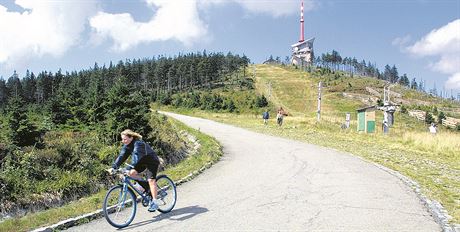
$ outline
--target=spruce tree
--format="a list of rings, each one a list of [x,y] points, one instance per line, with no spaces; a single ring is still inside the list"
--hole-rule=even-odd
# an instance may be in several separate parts
[[[10,134],[10,138],[12,143],[18,146],[22,146],[33,145],[37,141],[39,133],[36,128],[29,120],[27,116],[27,111],[25,107],[25,103],[20,96],[13,96],[9,101],[7,110],[9,119],[8,120],[8,124],[11,131]]]
[[[444,113],[445,112],[440,111],[438,115],[438,123],[441,124],[442,124],[442,120],[445,119],[446,119],[446,117]]]
[[[6,106],[8,97],[8,89],[7,89],[5,80],[4,80],[0,78],[0,107],[2,107]]]
[[[112,141],[113,142],[118,140],[120,132],[126,129],[131,129],[139,133],[147,138],[152,129],[149,125],[150,109],[147,98],[142,95],[140,91],[133,91],[134,89],[129,83],[126,77],[120,76],[109,92],[107,98],[106,107],[111,110],[105,114],[105,131]]]
[[[434,119],[430,112],[426,111],[425,118],[425,122],[426,124],[430,124],[436,121]]]
[[[266,107],[268,104],[268,102],[265,96],[263,95],[261,96],[257,96],[256,101],[256,106],[260,108],[262,107]]]

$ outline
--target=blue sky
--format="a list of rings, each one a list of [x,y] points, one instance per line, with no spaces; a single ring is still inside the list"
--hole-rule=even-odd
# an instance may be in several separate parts
[[[201,51],[245,54],[255,63],[261,63],[271,55],[281,57],[283,61],[290,53],[290,46],[299,39],[299,10],[301,0],[99,0],[73,0],[49,1],[27,0],[0,0],[0,76],[6,79],[16,70],[21,78],[27,69],[37,73],[44,70],[54,72],[60,68],[64,71],[80,70],[92,67],[96,61],[100,65],[127,59],[150,57],[161,55],[173,56],[182,53]],[[460,92],[460,0],[305,0],[305,38],[315,37],[314,49],[316,56],[336,49],[341,55],[373,62],[382,70],[385,65],[396,65],[400,75],[406,73],[410,79],[425,80],[427,89],[432,88],[435,82],[438,90]]]

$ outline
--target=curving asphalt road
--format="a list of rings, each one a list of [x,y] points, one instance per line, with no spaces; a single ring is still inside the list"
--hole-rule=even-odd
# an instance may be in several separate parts
[[[192,181],[180,186],[178,190],[178,201],[174,210],[168,214],[150,213],[141,206],[132,224],[123,230],[130,231],[412,231],[441,231],[440,227],[434,220],[413,191],[397,178],[372,164],[348,154],[300,142],[274,137],[252,132],[239,128],[203,119],[169,113],[164,113],[216,138],[223,145],[224,153],[222,160]],[[77,227],[70,228],[70,231],[116,231],[103,218]]]

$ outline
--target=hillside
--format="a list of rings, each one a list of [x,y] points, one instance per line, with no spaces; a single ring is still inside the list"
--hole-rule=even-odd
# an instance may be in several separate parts
[[[379,100],[383,100],[383,89],[386,84],[384,81],[368,77],[351,77],[347,76],[343,73],[334,73],[324,74],[320,72],[315,72],[311,73],[301,72],[291,67],[261,65],[257,65],[256,84],[258,92],[268,97],[270,94],[270,101],[276,106],[282,106],[286,109],[295,117],[315,118],[317,109],[318,84],[321,80],[323,86],[322,90],[321,119],[338,123],[345,121],[345,113],[351,112],[353,121],[353,113],[359,108],[365,106],[377,105]],[[402,87],[398,84],[391,86],[390,98],[390,102],[403,106],[408,110],[413,110],[417,109],[431,112],[434,107],[437,112],[442,112],[451,117],[460,118],[460,102],[443,99]],[[404,120],[397,123],[396,128],[408,126],[422,130],[426,129],[424,124],[408,118],[397,111],[397,120]],[[381,112],[377,112],[377,118],[381,118]]]

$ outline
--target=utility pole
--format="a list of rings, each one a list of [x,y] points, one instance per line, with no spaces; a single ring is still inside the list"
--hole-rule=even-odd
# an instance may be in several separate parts
[[[317,114],[317,119],[318,123],[320,121],[321,113],[321,94],[322,82],[320,81],[318,85],[318,99]]]
[[[271,81],[269,81],[268,86],[268,100],[270,100],[271,94]]]
[[[394,85],[390,84],[387,84],[389,85],[385,85],[384,88],[384,105],[389,105],[390,103],[390,88]]]

